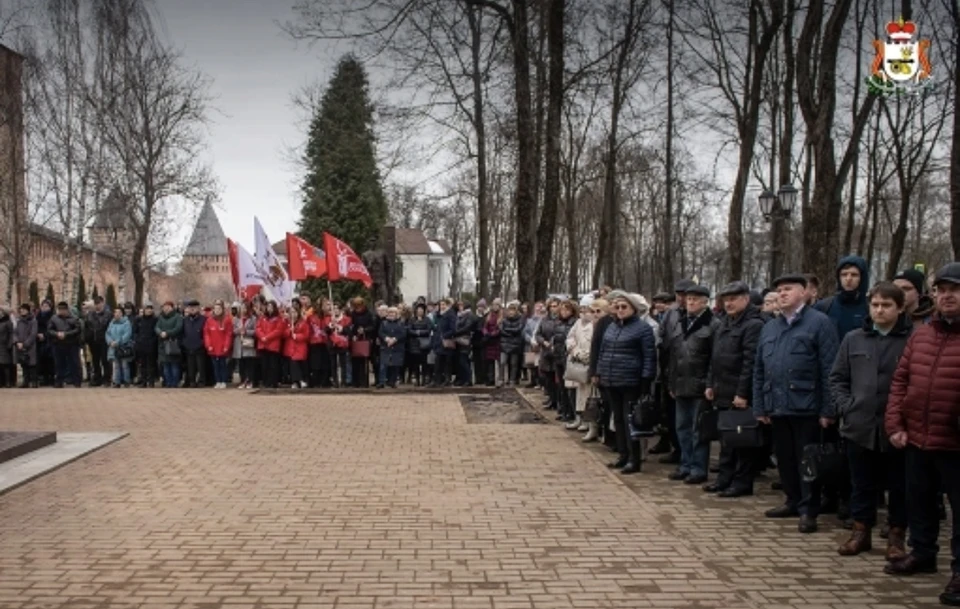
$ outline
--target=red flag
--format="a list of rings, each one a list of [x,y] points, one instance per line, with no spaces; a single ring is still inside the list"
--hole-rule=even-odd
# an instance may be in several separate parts
[[[235,242],[228,239],[228,250],[233,284],[240,299],[245,301],[250,300],[262,290],[262,281],[258,278],[253,260],[249,253]]]
[[[327,262],[325,253],[320,249],[292,234],[286,233],[286,246],[288,262],[288,273],[290,281],[301,281],[310,277],[315,278],[323,277],[327,272]]]
[[[227,240],[229,259],[232,281],[234,287],[237,294],[239,294],[240,290],[239,271],[237,249],[237,244],[228,238]]]
[[[327,258],[330,262],[327,267],[329,281],[348,280],[360,281],[368,288],[372,287],[372,278],[362,261],[347,244],[328,233],[324,233],[324,247]]]

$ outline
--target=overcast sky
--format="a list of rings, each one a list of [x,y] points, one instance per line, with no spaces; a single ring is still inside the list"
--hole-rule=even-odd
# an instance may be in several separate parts
[[[226,234],[253,251],[253,216],[258,215],[270,239],[277,241],[294,228],[300,211],[296,191],[299,178],[289,159],[288,149],[302,141],[301,113],[294,109],[291,99],[295,92],[318,79],[323,83],[329,79],[337,57],[292,41],[276,25],[292,16],[290,0],[154,0],[161,19],[158,28],[175,47],[183,51],[184,59],[211,78],[216,111],[211,114],[210,155],[214,171],[222,185],[221,204],[217,211]]]

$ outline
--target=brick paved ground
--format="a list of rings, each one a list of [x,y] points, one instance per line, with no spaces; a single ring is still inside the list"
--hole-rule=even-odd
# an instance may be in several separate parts
[[[833,552],[839,529],[801,538],[794,524],[756,519],[758,512],[775,502],[772,495],[726,502],[665,480],[664,465],[632,478],[624,485],[602,465],[609,455],[600,447],[585,448],[556,425],[468,425],[454,396],[255,396],[236,391],[86,390],[0,392],[0,427],[16,429],[127,430],[131,437],[0,497],[0,607],[208,608],[219,607],[530,609],[610,607],[863,608],[934,606],[944,575],[893,581],[882,574],[882,555],[842,559]]]

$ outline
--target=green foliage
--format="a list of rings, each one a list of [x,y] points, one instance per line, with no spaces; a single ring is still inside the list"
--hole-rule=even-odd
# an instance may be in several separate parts
[[[77,299],[76,306],[82,310],[83,302],[87,300],[86,287],[85,279],[81,273],[78,280]]]
[[[35,280],[30,282],[28,290],[28,295],[30,302],[33,306],[38,306],[40,301],[38,282]]]
[[[376,246],[387,219],[387,206],[376,161],[373,108],[369,98],[367,76],[361,63],[350,55],[341,59],[310,125],[305,160],[307,171],[302,188],[302,204],[299,235],[310,243],[322,247],[322,233],[328,232],[344,241],[359,255]],[[334,283],[334,300],[339,302],[356,295],[363,295],[367,292],[359,282],[346,281]],[[314,296],[327,295],[326,280],[305,281],[302,290]]]
[[[104,298],[107,306],[110,310],[116,309],[117,305],[116,291],[114,286],[112,283],[107,286]]]
[[[55,299],[55,295],[53,287],[52,282],[48,282],[48,284],[46,292],[45,299],[55,304],[56,300]]]

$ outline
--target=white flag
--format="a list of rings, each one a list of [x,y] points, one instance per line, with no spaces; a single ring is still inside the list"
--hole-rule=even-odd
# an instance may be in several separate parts
[[[289,281],[287,273],[282,263],[272,248],[271,243],[260,224],[259,219],[255,217],[255,250],[254,263],[260,278],[265,286],[280,304],[289,305],[292,300],[296,282]]]

